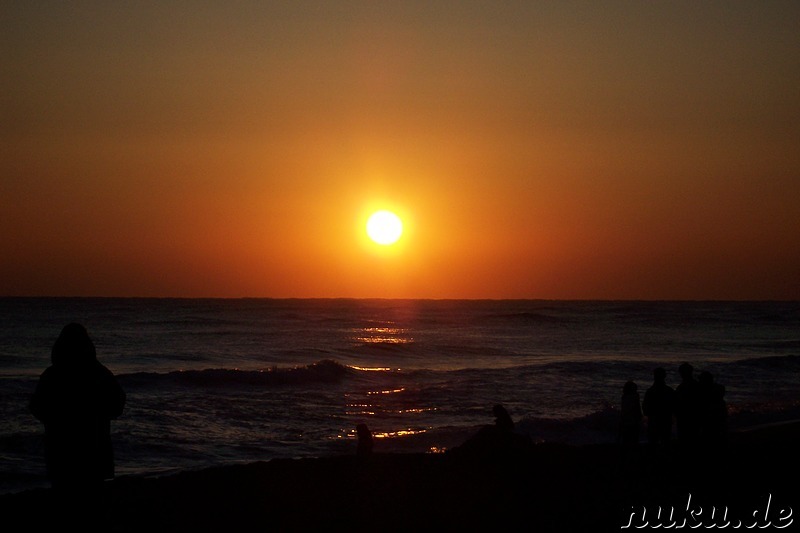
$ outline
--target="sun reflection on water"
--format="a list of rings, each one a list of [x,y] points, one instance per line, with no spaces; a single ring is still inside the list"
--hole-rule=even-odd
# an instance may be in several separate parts
[[[429,407],[427,408],[416,408],[400,409],[396,411],[397,414],[420,413],[435,411],[438,409],[435,407]]]
[[[409,330],[404,328],[400,328],[388,326],[371,327],[359,328],[353,330],[355,340],[361,343],[376,344],[374,343],[395,344],[404,344],[413,343],[414,339],[409,334]]]
[[[418,429],[409,428],[405,429],[401,429],[394,431],[375,432],[373,435],[376,438],[388,438],[399,437],[422,434],[428,431],[425,429]]]
[[[404,389],[406,388],[399,388],[397,389],[386,390],[374,391],[367,391],[366,395],[376,395],[391,394],[400,393],[406,390]]]

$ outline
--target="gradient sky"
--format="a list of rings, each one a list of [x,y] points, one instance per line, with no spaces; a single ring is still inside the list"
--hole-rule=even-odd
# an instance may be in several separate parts
[[[2,86],[0,93],[0,296],[339,297],[618,299],[800,299],[800,1],[543,2],[409,1],[376,2],[144,1],[29,2],[1,0]],[[369,242],[363,229],[369,212],[383,207],[397,211],[407,228],[399,244],[384,248]]]

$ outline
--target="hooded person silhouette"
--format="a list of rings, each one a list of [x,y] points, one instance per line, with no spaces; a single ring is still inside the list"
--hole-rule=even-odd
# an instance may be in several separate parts
[[[30,408],[34,416],[43,423],[45,432],[44,444],[47,475],[54,489],[89,489],[98,487],[104,480],[114,477],[114,461],[109,422],[121,415],[127,397],[110,370],[98,361],[94,344],[83,326],[73,322],[63,328],[51,351],[51,365],[42,373],[30,402]]]

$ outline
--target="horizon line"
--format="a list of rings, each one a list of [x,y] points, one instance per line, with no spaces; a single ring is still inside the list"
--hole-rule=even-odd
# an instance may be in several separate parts
[[[310,300],[346,300],[399,301],[529,301],[552,302],[647,302],[651,303],[664,302],[687,303],[717,302],[721,303],[772,302],[800,302],[798,298],[558,298],[514,297],[475,297],[471,298],[459,297],[388,297],[370,296],[366,297],[340,296],[301,297],[283,296],[278,297],[274,296],[117,296],[55,295],[0,295],[0,300],[21,299],[80,299],[152,300]]]

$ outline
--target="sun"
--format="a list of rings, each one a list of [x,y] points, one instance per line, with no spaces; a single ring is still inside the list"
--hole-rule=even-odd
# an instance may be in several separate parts
[[[366,225],[366,231],[369,237],[377,244],[386,246],[396,243],[401,236],[403,231],[403,225],[401,220],[395,213],[385,210],[381,210],[372,214],[369,218]]]

